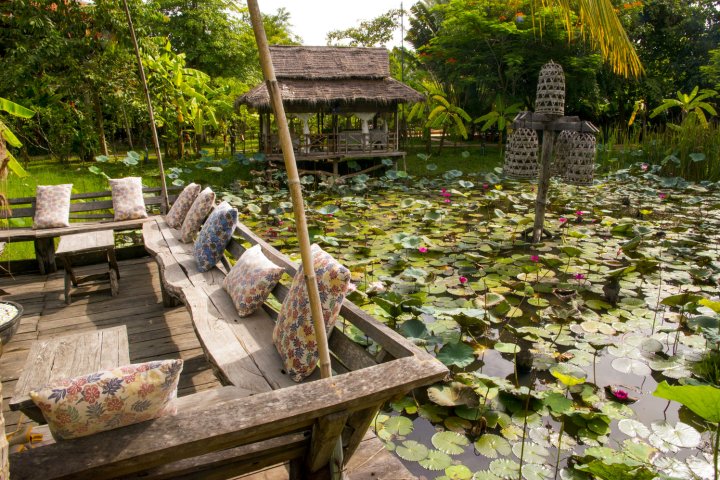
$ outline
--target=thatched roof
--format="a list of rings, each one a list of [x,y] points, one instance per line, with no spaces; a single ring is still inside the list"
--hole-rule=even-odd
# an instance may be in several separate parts
[[[388,51],[384,48],[280,46],[270,46],[272,59],[285,107],[288,112],[302,112],[322,110],[331,110],[338,113],[352,111],[358,107],[369,109],[392,106],[402,103],[420,101],[425,98],[413,89],[390,77]],[[264,83],[257,86],[238,99],[236,104],[245,104],[261,111],[271,111],[267,89]]]

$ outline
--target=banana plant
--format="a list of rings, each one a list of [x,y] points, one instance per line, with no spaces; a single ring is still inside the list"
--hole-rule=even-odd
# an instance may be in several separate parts
[[[460,107],[450,102],[445,94],[441,93],[432,95],[431,100],[435,106],[432,109],[428,117],[427,125],[431,128],[442,128],[442,133],[439,147],[439,151],[442,150],[445,138],[448,130],[467,139],[467,130],[464,122],[468,122],[472,121],[471,116]]]
[[[8,145],[18,148],[23,145],[20,141],[3,121],[0,116],[0,177],[4,177],[7,168],[17,176],[24,177],[28,174],[7,148]],[[0,97],[0,110],[1,110],[13,116],[20,118],[28,119],[34,116],[35,112],[11,101]]]
[[[503,133],[514,118],[522,109],[522,103],[514,103],[507,106],[502,96],[498,95],[495,100],[492,106],[492,110],[484,115],[474,120],[473,123],[484,123],[481,128],[482,131],[486,131],[495,125],[499,133],[498,147],[502,147]]]
[[[676,130],[681,130],[687,121],[691,118],[695,118],[704,129],[708,129],[708,122],[706,114],[713,116],[718,115],[712,104],[708,103],[706,100],[711,99],[717,96],[716,90],[706,89],[700,90],[697,85],[690,94],[685,94],[679,91],[676,94],[676,98],[665,98],[662,103],[651,112],[650,119],[670,109],[677,107],[681,109],[681,122],[679,125],[670,123],[667,125]]]

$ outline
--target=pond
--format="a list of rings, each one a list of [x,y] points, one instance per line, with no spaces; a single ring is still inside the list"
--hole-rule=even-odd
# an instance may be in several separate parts
[[[590,188],[552,184],[545,227],[554,235],[535,246],[525,241],[523,233],[533,222],[535,184],[505,180],[496,173],[468,174],[454,170],[434,178],[412,178],[392,170],[379,179],[360,175],[344,183],[303,178],[312,238],[352,270],[355,289],[349,298],[448,365],[453,372],[451,380],[396,400],[377,416],[374,427],[381,440],[419,477],[448,479],[547,478],[654,478],[658,473],[677,478],[715,478],[713,452],[717,419],[686,400],[687,408],[665,398],[679,398],[675,385],[713,385],[707,393],[715,395],[720,378],[718,281],[720,277],[720,185],[690,184],[639,164],[602,179]],[[241,220],[285,253],[298,254],[288,192],[266,186],[260,178],[223,195],[242,210]],[[363,333],[346,326],[345,333],[374,352]]]

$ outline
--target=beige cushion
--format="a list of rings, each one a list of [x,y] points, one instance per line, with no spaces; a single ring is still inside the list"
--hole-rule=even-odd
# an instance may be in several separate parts
[[[149,420],[167,414],[173,414],[177,411],[173,401],[176,397],[178,381],[183,364],[183,360],[175,359],[129,365],[60,381],[30,393],[31,398],[41,411],[49,426],[54,438],[60,440],[80,437]]]
[[[205,220],[214,206],[215,198],[215,194],[210,187],[207,187],[197,196],[189,210],[183,222],[180,232],[182,242],[187,243],[193,242],[196,235],[201,228]]]
[[[166,216],[166,223],[172,228],[180,228],[190,208],[200,192],[202,186],[192,183],[185,187],[176,200],[169,211]]]
[[[142,191],[142,182],[140,177],[128,177],[119,179],[109,179],[111,189],[114,212],[114,220],[118,221],[134,219],[147,218],[147,214]]]
[[[245,251],[239,260],[232,268],[223,281],[223,287],[229,294],[238,313],[242,317],[250,315],[262,305],[283,274],[284,269],[276,265],[263,255],[260,245],[255,245],[249,249]]]
[[[72,190],[72,184],[61,184],[63,185],[45,186],[37,186],[36,193],[36,202],[34,219],[33,224],[34,229],[69,227],[69,218],[70,202]]]

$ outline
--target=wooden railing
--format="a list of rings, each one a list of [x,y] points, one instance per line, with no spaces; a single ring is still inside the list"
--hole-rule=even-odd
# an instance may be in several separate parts
[[[293,145],[296,156],[300,157],[327,154],[344,154],[390,152],[397,151],[399,147],[395,132],[385,132],[378,130],[371,130],[366,135],[359,131],[344,131],[337,134],[311,134],[292,137]],[[281,153],[278,135],[271,135],[269,141],[265,142],[264,154],[276,154]]]

